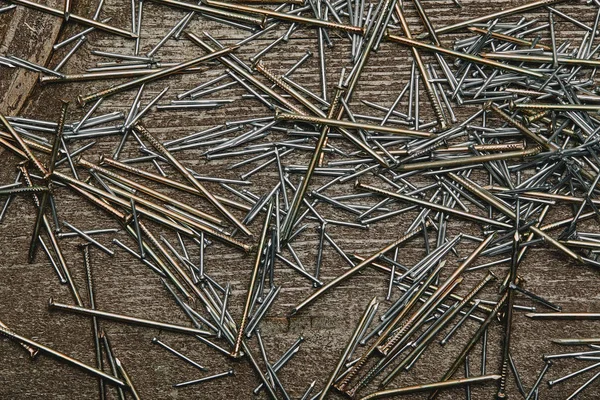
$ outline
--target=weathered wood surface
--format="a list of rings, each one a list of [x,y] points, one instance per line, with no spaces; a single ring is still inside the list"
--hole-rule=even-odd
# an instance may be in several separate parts
[[[321,389],[369,300],[374,296],[384,299],[389,277],[371,269],[354,277],[293,318],[287,318],[290,309],[314,290],[308,281],[279,262],[275,278],[283,290],[261,326],[269,356],[274,360],[301,335],[306,339],[298,354],[279,374],[291,398],[298,398],[314,378]],[[250,399],[259,380],[246,361],[233,362],[190,337],[104,321],[100,325],[110,334],[115,353],[123,362],[143,399]],[[31,200],[22,196],[11,205],[6,219],[0,226],[0,319],[17,332],[93,365],[94,359],[89,318],[48,311],[46,304],[50,297],[69,304],[73,301],[66,286],[61,285],[41,251],[33,264],[26,263],[27,251],[35,214]],[[95,249],[91,250],[98,309],[182,324],[188,323],[154,273],[120,249],[113,259]],[[32,362],[16,344],[0,340],[0,399],[92,399],[98,397],[96,379],[43,355]],[[589,267],[575,265],[550,248],[538,247],[531,249],[519,270],[529,289],[571,311],[599,311],[598,272]],[[549,338],[598,336],[598,322],[530,322],[518,311],[514,317],[513,355],[526,389],[532,386],[543,364],[540,356],[567,350],[549,342]],[[372,56],[360,82],[352,105],[354,112],[368,113],[358,100],[364,99],[390,105],[410,76],[410,51],[396,44],[384,43],[380,51]],[[269,115],[269,111],[257,101],[243,100],[215,110],[176,112],[154,111],[143,121],[162,140],[179,137],[230,119]],[[206,250],[206,269],[219,283],[232,282],[231,315],[239,319],[254,258],[217,243]],[[407,214],[373,225],[368,231],[331,227],[327,230],[343,249],[367,256],[403,233],[416,214]],[[396,379],[392,386],[438,381],[477,326],[469,321],[446,346],[432,345],[413,368]],[[74,102],[76,96],[107,87],[112,83],[100,81],[82,84],[35,86],[20,114],[56,121],[62,98]],[[458,10],[450,0],[425,2],[434,25],[438,27],[524,2],[463,0],[464,7]],[[81,228],[117,227],[115,222],[67,190],[58,187],[56,197],[60,217]],[[284,72],[309,49],[317,54],[315,30],[305,27],[266,56],[263,63],[277,72]],[[63,70],[67,73],[81,72],[101,59],[90,54],[91,49],[131,53],[135,42],[96,31]],[[185,13],[145,1],[141,53],[149,50]],[[237,376],[182,389],[174,389],[171,384],[208,375],[197,371],[151,343],[151,338],[160,335],[165,341],[210,369],[210,374],[234,368]],[[165,99],[171,99],[179,93],[222,73],[223,67],[215,63],[199,73],[176,76],[148,85],[141,100],[144,104],[167,85],[171,88]],[[36,40],[49,42],[52,34],[36,38],[26,36],[18,18],[38,18],[37,11],[19,9],[18,14],[0,15],[0,32],[5,27],[15,34],[9,48],[30,48]],[[177,153],[180,160],[203,174],[237,179],[239,172],[223,168],[233,160],[207,162],[199,149]],[[196,17],[188,29],[199,34],[203,29],[229,45],[249,33]],[[86,292],[81,252],[77,249],[78,240],[66,239],[60,241],[76,284],[85,299]],[[187,40],[170,40],[157,55],[164,61],[184,61],[203,53]],[[333,35],[335,46],[327,50],[328,78],[331,87],[343,65],[348,65],[349,45]],[[294,246],[308,269],[314,265],[318,233],[312,224]],[[107,0],[101,17],[112,17],[111,25],[129,28],[129,3]],[[12,78],[0,75],[0,88],[9,113],[17,109],[26,87],[12,85]],[[489,331],[487,371],[498,371],[502,327],[496,322]],[[327,244],[322,271],[322,281],[329,281],[349,267]],[[318,57],[314,57],[293,76],[295,80],[318,92]],[[588,374],[551,389],[542,383],[540,399],[563,399],[582,383]],[[262,196],[278,180],[276,168],[270,167],[253,177],[250,190]],[[572,1],[558,7],[591,26],[595,13],[582,1]],[[135,95],[134,90],[114,96],[104,103],[100,111],[126,111]],[[101,138],[85,157],[95,162],[103,154],[111,154],[120,137]],[[422,239],[416,239],[402,248],[400,261],[409,265],[424,254]],[[283,28],[239,49],[239,56],[245,60],[282,33],[287,24]],[[12,182],[18,158],[5,152],[0,162],[0,183]],[[583,366],[578,360],[556,362],[547,376],[554,379]],[[480,232],[475,225],[450,218],[447,237],[453,237],[460,232]],[[580,43],[582,31],[559,19],[559,36]],[[495,385],[473,388],[473,399],[493,399]],[[74,2],[74,12],[92,16],[95,2]],[[461,293],[474,285],[485,272],[466,273]],[[305,164],[311,154],[296,151],[284,164]],[[470,356],[472,375],[480,372],[480,344]],[[105,245],[114,237],[134,246],[125,233],[98,237]],[[579,398],[598,399],[600,388],[597,382]],[[421,31],[421,24],[407,1],[413,32]],[[441,399],[463,398],[463,389],[444,392]],[[82,29],[69,23],[60,36],[61,40]],[[459,247],[461,257],[469,253],[475,244],[464,240]],[[136,146],[128,142],[122,157],[138,155]],[[352,183],[337,186],[332,193],[352,193]],[[63,49],[49,59],[48,66],[56,65],[68,49]],[[549,218],[550,222],[571,211],[557,207]],[[203,201],[183,195],[189,203],[210,211]],[[229,99],[244,93],[242,87],[220,94]],[[82,117],[84,110],[71,106],[70,121]],[[324,214],[333,217],[343,212],[321,205]],[[519,398],[512,378],[509,383],[511,398]],[[458,117],[468,115],[473,108],[457,108]],[[481,297],[495,300],[497,295],[489,288]],[[258,218],[250,228],[258,233],[263,218]],[[461,34],[443,36],[448,46]],[[228,196],[218,185],[208,184],[209,189]],[[545,12],[533,12],[527,17],[548,18]],[[430,120],[430,108],[423,102],[422,113]],[[507,268],[502,266],[493,269],[503,276]],[[250,344],[259,360],[258,348],[254,340]],[[459,261],[450,255],[449,266],[455,266]],[[532,305],[527,299],[519,298],[519,304]],[[21,72],[30,81],[36,74]],[[178,177],[172,169],[165,168],[170,176]],[[339,139],[331,142],[348,149]],[[116,398],[116,393],[109,389],[110,398]],[[315,186],[326,181],[318,177]],[[278,133],[267,140],[282,138]]]
[[[51,55],[53,45],[59,33],[61,22],[60,18],[40,13],[32,13],[27,9],[21,7],[0,15],[0,55],[13,55],[30,61],[40,65],[45,65]],[[0,74],[0,112],[9,115],[17,115],[27,100],[30,93],[37,82],[37,75],[22,68],[15,68],[11,70],[3,68]],[[57,0],[46,3],[50,6],[57,7],[61,3]]]

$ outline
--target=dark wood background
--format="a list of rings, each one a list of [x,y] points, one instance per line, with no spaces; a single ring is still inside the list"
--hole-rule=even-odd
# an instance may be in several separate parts
[[[314,290],[310,282],[278,262],[275,277],[283,291],[260,326],[270,359],[275,360],[300,336],[306,338],[298,353],[278,375],[292,398],[299,398],[311,381],[316,380],[316,390],[322,388],[369,300],[376,295],[382,302],[380,310],[387,309],[386,295],[388,276],[369,269],[335,289],[300,314],[288,319],[290,309]],[[232,361],[191,337],[104,321],[101,326],[109,333],[116,354],[123,362],[143,399],[251,399],[259,380],[246,361]],[[21,196],[11,206],[0,230],[0,319],[15,331],[93,365],[94,357],[89,318],[47,310],[49,297],[65,303],[73,303],[67,286],[61,285],[42,251],[31,265],[26,258],[35,215],[31,199]],[[92,262],[98,309],[185,325],[189,323],[153,272],[114,245],[114,258],[92,248]],[[0,342],[0,399],[97,399],[97,381],[81,371],[43,355],[33,361],[15,344],[3,338]],[[598,272],[587,266],[577,266],[549,247],[531,248],[519,269],[528,289],[564,307],[564,311],[599,311]],[[40,86],[35,73],[1,68],[0,73],[0,112],[56,121],[60,110],[60,99],[72,101],[69,121],[79,119],[86,111],[74,105],[76,96],[108,87],[109,81]],[[53,67],[69,49],[49,54],[50,45],[83,29],[71,23],[61,26],[59,19],[20,7],[0,16],[1,54],[14,54]],[[598,336],[599,322],[531,322],[519,311],[514,317],[513,355],[526,389],[530,389],[543,366],[542,355],[570,350],[550,343],[550,338]],[[379,52],[372,55],[363,74],[351,106],[356,113],[383,115],[361,105],[361,98],[389,106],[410,77],[411,56],[405,47],[384,42]],[[152,111],[143,121],[161,141],[176,138],[228,120],[269,115],[270,111],[255,100],[241,100],[210,111]],[[221,284],[232,283],[230,311],[236,321],[240,318],[254,257],[217,243],[206,249],[206,271]],[[296,81],[318,92],[319,86],[316,30],[304,27],[291,36],[289,43],[276,46],[263,60],[270,69],[282,74],[309,49],[316,55],[292,76]],[[328,232],[345,251],[368,255],[403,234],[416,214],[407,214],[372,225],[368,231],[329,226]],[[470,320],[444,348],[435,342],[411,370],[394,380],[393,387],[438,381],[478,325]],[[463,0],[462,10],[448,0],[423,1],[436,28],[526,2]],[[83,229],[117,227],[117,223],[65,189],[55,191],[59,217]],[[80,73],[102,59],[91,54],[92,49],[132,54],[135,41],[95,31],[80,51],[65,65],[64,73]],[[152,48],[185,13],[150,2],[144,2],[141,54]],[[176,76],[148,85],[141,99],[144,105],[167,85],[171,88],[161,103],[174,99],[176,95],[224,72],[222,65],[214,64],[197,73]],[[175,154],[180,160],[203,174],[238,179],[240,171],[223,168],[241,158],[207,162],[198,149]],[[329,87],[336,81],[342,66],[349,66],[349,42],[332,32],[333,48],[326,50]],[[196,16],[187,30],[197,33],[207,31],[229,45],[250,34]],[[86,299],[83,263],[78,239],[62,239],[61,244],[77,287]],[[185,39],[168,41],[156,56],[164,61],[184,61],[200,55],[203,51]],[[312,224],[294,244],[306,267],[314,268],[318,234]],[[101,18],[112,17],[111,25],[129,29],[129,2],[106,0]],[[544,381],[540,387],[540,399],[564,399],[594,373],[589,373],[550,389]],[[349,266],[326,244],[321,280],[328,282]],[[496,321],[490,328],[487,373],[498,371],[502,328]],[[158,334],[166,342],[211,370],[202,374],[150,342]],[[273,165],[251,178],[250,190],[259,195],[267,193],[279,179]],[[557,7],[591,26],[597,12],[583,1],[569,1]],[[246,60],[284,32],[288,25],[281,28],[240,48],[237,55]],[[177,390],[171,384],[231,369],[236,376]],[[127,111],[136,91],[128,91],[106,100],[98,112]],[[102,154],[111,155],[120,137],[101,138],[84,156],[95,163]],[[0,159],[0,184],[13,182],[18,159],[5,151]],[[401,249],[400,261],[410,264],[424,256],[423,241],[417,238]],[[576,47],[583,36],[582,30],[557,17],[559,40],[571,40]],[[546,377],[554,379],[589,364],[579,361],[557,361]],[[447,237],[451,238],[460,232],[481,233],[476,225],[450,218]],[[96,1],[74,1],[74,13],[93,16]],[[492,399],[496,386],[473,387],[473,399]],[[404,1],[413,33],[423,30],[410,1]],[[483,277],[484,271],[467,274],[459,292],[464,293]],[[284,164],[306,164],[311,153],[298,151],[284,160]],[[480,374],[480,344],[470,356],[472,375]],[[114,237],[131,245],[135,245],[124,232],[96,237],[106,245]],[[600,383],[595,383],[579,398],[598,399]],[[464,398],[463,388],[444,392],[442,399]],[[423,119],[430,121],[432,117],[425,95],[421,93]],[[547,220],[555,220],[571,211],[557,205]],[[224,98],[237,98],[245,92],[241,87],[218,94]],[[321,205],[324,215],[348,219],[344,213]],[[331,193],[350,193],[355,190],[351,183],[336,186]],[[463,240],[458,248],[462,257],[475,247],[472,242]],[[130,140],[123,152],[123,158],[140,154]],[[185,196],[184,200],[202,209],[208,209],[204,201]],[[526,17],[547,21],[547,11],[527,13]],[[456,107],[458,118],[472,114],[474,107]],[[489,287],[480,298],[497,299],[496,288]],[[443,36],[446,47],[465,33]],[[512,377],[509,385],[512,398],[519,398]],[[211,190],[228,196],[216,183],[207,185]],[[254,232],[260,231],[262,216],[250,226]],[[448,272],[459,263],[450,255]],[[260,360],[256,339],[249,342]],[[506,265],[493,269],[504,277]],[[529,300],[519,297],[518,304],[533,305]],[[61,8],[58,0],[46,2]],[[75,149],[89,141],[73,143]],[[116,392],[109,390],[109,398],[116,398]],[[326,181],[317,177],[313,186]],[[165,168],[171,176],[177,177],[173,170]],[[346,146],[339,138],[334,145]],[[283,138],[275,134],[265,140]],[[505,19],[512,22],[520,16]]]

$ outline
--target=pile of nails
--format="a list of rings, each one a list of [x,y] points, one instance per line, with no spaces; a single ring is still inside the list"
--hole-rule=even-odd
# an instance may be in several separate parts
[[[13,54],[0,54],[0,72],[25,69],[39,76],[39,83],[65,87],[79,81],[77,100],[84,116],[74,121],[72,107],[65,100],[52,121],[0,114],[0,144],[8,154],[3,169],[16,168],[16,179],[0,186],[1,222],[17,201],[33,203],[35,222],[30,232],[29,260],[47,263],[72,299],[70,304],[50,300],[48,308],[92,319],[96,365],[90,365],[43,344],[53,338],[29,339],[1,322],[0,333],[31,354],[55,357],[98,378],[100,399],[112,394],[136,398],[153,388],[136,388],[136,375],[128,374],[101,325],[106,320],[196,337],[197,343],[225,356],[221,373],[207,373],[205,367],[159,337],[151,342],[198,370],[199,379],[173,383],[174,387],[194,386],[201,392],[204,381],[234,378],[233,363],[249,362],[260,386],[236,388],[238,398],[253,398],[252,393],[275,399],[323,399],[341,395],[371,400],[419,392],[430,399],[459,386],[469,400],[476,385],[485,387],[498,398],[596,398],[600,390],[600,337],[580,337],[567,329],[553,344],[574,347],[558,354],[533,354],[536,366],[519,371],[513,358],[519,351],[512,323],[518,318],[543,331],[544,321],[600,320],[600,313],[563,311],[560,294],[550,289],[540,296],[522,276],[541,249],[561,277],[560,265],[572,264],[589,273],[600,267],[599,197],[600,95],[595,83],[599,49],[600,1],[537,0],[478,17],[436,28],[429,18],[436,8],[420,0],[269,0],[184,2],[179,0],[151,0],[154,6],[186,13],[158,43],[143,43],[144,0],[120,6],[132,18],[130,31],[112,26],[100,0],[92,19],[76,14],[67,0],[61,10],[28,0],[5,0],[1,18],[21,10],[49,14],[77,27],[80,32],[54,44],[54,50],[69,49],[57,64],[45,67]],[[327,355],[327,364],[316,354],[310,370],[315,379],[292,393],[280,372],[300,350],[305,334],[280,355],[267,354],[260,327],[268,326],[272,307],[291,283],[281,280],[282,271],[296,275],[305,286],[293,290],[295,306],[287,311],[291,321],[350,290],[371,291],[367,305],[348,298],[362,312],[343,318],[357,321],[339,353]],[[183,310],[190,323],[180,325],[111,312],[95,301],[90,252],[133,258],[171,294],[171,307]],[[246,101],[251,112],[234,121],[226,111],[220,123],[185,136],[176,129],[164,141],[148,121],[192,111],[199,117],[213,109],[223,110]],[[115,222],[111,228],[79,227],[61,218],[61,194],[69,192]],[[239,253],[250,272],[235,299],[232,282],[240,276],[216,275],[204,250],[213,246],[219,254]],[[302,50],[291,67],[282,73],[268,55],[286,50],[300,34],[316,40],[319,70],[301,74],[314,53]],[[408,82],[393,85],[391,67],[375,78],[369,69],[381,48],[405,51]],[[69,270],[78,261],[64,259],[62,240],[80,243],[87,287],[77,287]],[[76,75],[59,72],[85,44],[103,61]],[[432,352],[444,355],[448,363],[430,366],[418,385],[403,385],[400,378]],[[374,79],[394,92],[395,101],[386,104],[361,97],[361,85]],[[189,166],[189,151],[225,170],[239,172],[239,179],[203,174]],[[196,57],[182,62],[158,58],[166,43],[184,41]],[[120,54],[94,49],[94,33],[131,46]],[[382,224],[394,236],[342,242],[346,231],[363,238]],[[115,96],[131,95],[131,106],[114,112],[104,111]],[[196,20],[244,38],[235,42],[203,30]],[[194,86],[171,90],[173,75],[193,74]],[[334,42],[347,65],[342,67],[327,57]],[[240,52],[277,33],[249,59]],[[252,192],[250,178],[261,182],[264,173],[276,179]],[[113,151],[100,150],[96,142],[117,138]],[[159,90],[144,106],[142,99],[146,84]],[[368,288],[360,277],[369,270],[379,278]],[[232,87],[244,92],[239,98],[224,98]],[[482,358],[476,375],[468,365],[476,357]],[[294,74],[312,78],[314,85],[301,84]],[[464,14],[468,6],[454,0],[450,4]],[[574,370],[564,367],[567,360],[581,360]],[[208,70],[222,71],[216,78],[207,75]],[[458,351],[445,353],[450,341]],[[419,254],[407,262],[404,252]],[[308,242],[309,251],[296,251]]]

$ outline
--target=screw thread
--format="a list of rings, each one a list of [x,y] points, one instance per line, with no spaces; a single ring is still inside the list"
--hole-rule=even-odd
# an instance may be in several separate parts
[[[364,354],[359,361],[355,364],[347,375],[337,384],[335,386],[338,390],[342,392],[346,392],[346,390],[351,381],[356,377],[362,368],[366,363],[368,359]]]
[[[391,349],[395,347],[405,335],[407,331],[411,328],[414,322],[413,320],[409,320],[405,325],[401,327],[387,343],[382,346],[378,347],[378,349],[382,354],[387,355]]]
[[[430,85],[426,85],[426,93],[430,101],[430,103],[433,109],[434,114],[439,124],[441,129],[444,130],[447,128],[447,122],[444,114],[442,111],[441,105],[438,99],[434,94],[432,89]]]
[[[497,399],[504,399],[507,397],[506,394],[506,387],[508,375],[508,361],[509,360],[505,359],[502,365],[501,372],[501,377],[499,385],[499,389],[496,396]]]

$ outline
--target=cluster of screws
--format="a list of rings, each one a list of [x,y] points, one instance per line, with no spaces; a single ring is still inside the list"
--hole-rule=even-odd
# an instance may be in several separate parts
[[[526,388],[515,363],[514,320],[525,316],[538,329],[537,320],[600,320],[600,312],[563,312],[559,295],[550,288],[543,296],[526,286],[527,260],[535,248],[550,248],[557,260],[591,269],[600,267],[600,235],[588,222],[600,219],[600,116],[600,89],[595,85],[599,46],[600,1],[588,1],[584,12],[593,17],[591,26],[569,15],[565,0],[540,0],[435,29],[422,1],[306,0],[201,1],[198,5],[177,0],[150,0],[156,5],[188,12],[145,55],[142,51],[143,0],[131,0],[131,30],[124,30],[99,19],[103,0],[91,19],[77,15],[70,0],[59,10],[28,0],[10,0],[0,13],[10,13],[22,7],[84,26],[84,30],[54,45],[54,51],[73,46],[52,69],[12,55],[0,55],[0,72],[22,68],[40,75],[39,85],[99,82],[107,88],[78,94],[77,102],[86,112],[75,121],[68,101],[56,106],[55,121],[0,114],[0,144],[16,162],[15,182],[0,186],[1,224],[15,198],[32,198],[34,220],[27,259],[33,263],[41,247],[60,283],[67,286],[74,304],[49,300],[48,309],[91,318],[95,353],[95,367],[18,334],[0,320],[0,334],[16,341],[33,359],[38,353],[54,356],[97,377],[101,400],[114,388],[120,399],[144,393],[116,356],[102,321],[107,320],[190,336],[228,358],[221,372],[206,375],[208,368],[156,336],[151,342],[193,367],[202,377],[173,384],[177,389],[235,375],[230,363],[246,359],[261,382],[254,390],[239,388],[240,397],[265,392],[272,399],[291,399],[279,373],[298,351],[305,337],[300,337],[275,361],[265,348],[270,314],[285,284],[278,274],[289,270],[306,281],[306,289],[287,317],[297,318],[349,282],[361,287],[358,275],[370,269],[386,276],[385,283],[366,306],[344,348],[298,398],[323,400],[336,391],[353,398],[376,399],[426,391],[433,400],[441,390],[463,386],[469,400],[473,384],[490,386],[498,399],[508,398],[512,379],[524,399],[537,399],[546,390],[599,368],[600,338],[554,338],[553,344],[588,347],[580,351],[544,355],[532,387]],[[92,255],[97,248],[106,257],[134,257],[161,283],[189,320],[189,326],[106,311],[95,295]],[[369,81],[367,66],[386,48],[408,49],[410,77],[389,106],[361,97],[360,84]],[[151,119],[232,107],[243,100],[253,106],[253,115],[161,141]],[[439,352],[472,324],[478,324],[442,375],[427,384],[386,388],[434,348]],[[317,92],[292,77],[312,62],[309,50],[282,73],[268,58],[301,32],[315,29],[318,55]],[[92,54],[105,60],[77,75],[60,72],[96,30],[135,41],[131,55],[93,49]],[[116,228],[79,227],[59,216],[62,192],[81,197],[112,218]],[[220,283],[209,257],[236,252],[246,261],[251,274],[240,298],[233,293],[235,277]],[[398,232],[394,240],[377,238],[375,250],[349,246],[335,234],[346,229],[363,232],[385,223]],[[60,243],[71,238],[81,243],[88,298],[81,298]],[[189,27],[194,18],[251,33],[235,43]],[[177,39],[203,55],[181,62],[164,62],[159,56],[165,44]],[[229,172],[240,172],[239,179],[201,173],[189,165],[188,152]],[[588,360],[592,363],[541,385],[552,366],[566,359]],[[270,31],[280,36],[247,60],[240,58],[241,50]],[[195,86],[180,90],[168,104],[157,104],[172,94],[173,75],[194,74]],[[129,110],[101,113],[113,95],[133,94]],[[328,55],[336,42],[350,44],[345,66],[329,63]],[[488,339],[500,343],[499,364],[488,374]],[[582,382],[566,399],[572,399],[590,388],[600,376],[599,371]],[[561,39],[561,28],[583,31],[579,46]],[[413,11],[419,18],[424,32],[413,32],[406,16]],[[469,32],[448,48],[440,39],[454,32]],[[97,141],[115,142],[113,153],[95,152]],[[479,374],[469,365],[480,342],[482,347]],[[406,261],[402,248],[424,249],[418,259]],[[487,338],[495,321],[501,325],[502,337]],[[145,92],[161,84],[160,90],[142,107]],[[556,219],[565,204],[573,209],[571,217]],[[265,176],[277,183],[257,185],[261,194],[250,189]],[[222,98],[233,89],[245,91],[237,98]],[[201,75],[208,70],[222,70],[216,78]],[[341,261],[349,268],[336,274],[335,264]],[[545,15],[547,22],[528,16],[530,12]],[[105,245],[105,236],[124,235]],[[124,83],[109,85],[112,79],[127,79]],[[299,251],[309,241],[310,251]]]

